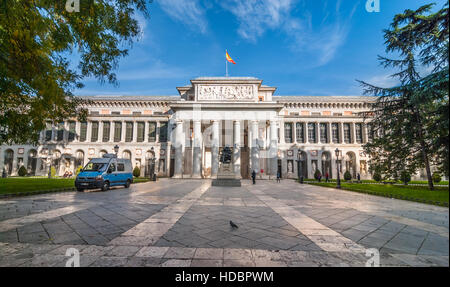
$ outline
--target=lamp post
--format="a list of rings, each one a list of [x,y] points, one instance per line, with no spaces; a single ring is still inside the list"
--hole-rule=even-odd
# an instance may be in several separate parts
[[[338,148],[336,148],[335,152],[336,156],[336,160],[337,176],[337,184],[336,188],[340,189],[341,187],[340,178],[339,167],[339,163],[338,158],[339,160],[339,154],[340,152]]]
[[[114,146],[114,151],[116,155],[117,158],[118,156],[119,146],[117,145]]]

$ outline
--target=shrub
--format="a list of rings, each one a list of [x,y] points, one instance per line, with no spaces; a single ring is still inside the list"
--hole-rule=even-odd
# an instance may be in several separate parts
[[[133,176],[135,177],[139,177],[141,172],[139,167],[137,165],[133,170]]]
[[[56,171],[55,167],[52,166],[51,169],[51,177],[55,177],[56,175]]]
[[[78,175],[81,171],[83,168],[82,166],[78,166],[78,168],[76,170],[75,175]]]
[[[344,174],[344,178],[347,182],[348,181],[352,179],[352,177],[351,173],[347,170]]]
[[[442,179],[440,174],[438,173],[433,173],[432,175],[432,179],[434,183],[439,183]]]
[[[381,174],[377,172],[376,171],[373,175],[373,180],[377,181],[375,182],[380,182],[382,179]]]
[[[317,168],[314,174],[314,178],[317,180],[319,180],[320,175],[321,177],[321,173]]]
[[[400,175],[400,179],[406,186],[411,180],[411,175],[406,171],[402,171]]]
[[[25,166],[22,165],[19,169],[18,171],[18,175],[22,177],[27,175],[27,168],[26,170]]]

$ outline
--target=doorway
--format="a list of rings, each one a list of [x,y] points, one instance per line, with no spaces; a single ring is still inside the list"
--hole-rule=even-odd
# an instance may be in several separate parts
[[[282,160],[280,159],[278,159],[277,164],[278,162],[277,167],[277,171],[280,175],[280,179],[281,178],[283,177],[282,170]]]

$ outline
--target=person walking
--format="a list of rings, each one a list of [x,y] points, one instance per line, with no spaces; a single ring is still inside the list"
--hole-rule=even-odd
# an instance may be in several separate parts
[[[251,178],[252,177],[253,184],[255,184],[256,177],[256,173],[254,169],[252,172]]]
[[[328,172],[326,172],[325,177],[326,182],[328,183],[329,181],[329,176]]]
[[[360,176],[360,175],[358,172],[357,176],[357,180],[359,184],[361,179]]]
[[[280,171],[277,171],[277,183],[280,183],[281,179],[281,175]]]

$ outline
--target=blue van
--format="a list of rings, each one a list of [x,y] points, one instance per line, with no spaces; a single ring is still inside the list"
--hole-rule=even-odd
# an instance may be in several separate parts
[[[87,189],[101,188],[102,191],[106,191],[112,186],[117,186],[124,185],[127,189],[133,181],[132,166],[130,159],[119,159],[113,154],[106,154],[101,158],[95,158],[90,160],[89,162],[81,171],[77,176],[75,182],[75,187],[81,192]]]

